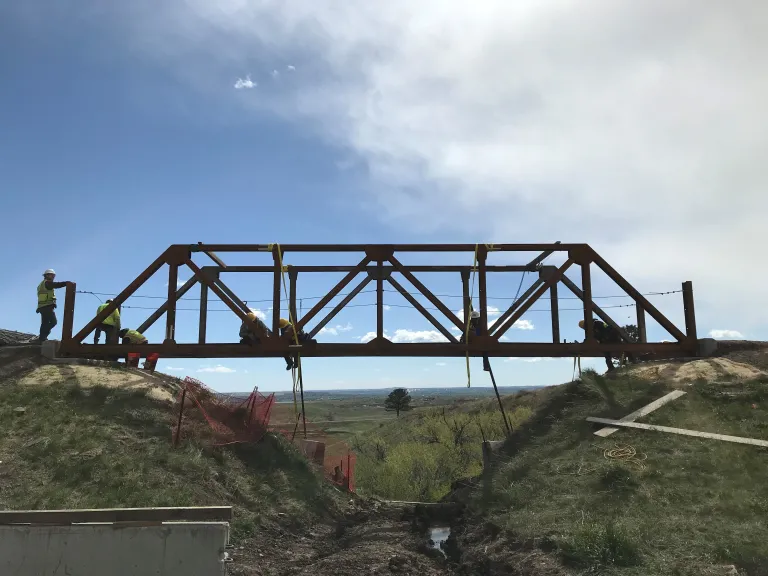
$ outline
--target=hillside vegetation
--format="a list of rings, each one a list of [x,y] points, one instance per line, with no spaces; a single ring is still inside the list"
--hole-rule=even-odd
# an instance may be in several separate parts
[[[258,445],[213,449],[203,426],[195,438],[184,439],[178,449],[171,447],[173,406],[152,388],[124,384],[138,377],[124,370],[61,366],[42,366],[17,381],[3,381],[0,386],[0,419],[4,428],[0,440],[0,508],[17,509],[225,505],[234,505],[233,534],[236,540],[250,536],[258,526],[270,524],[280,514],[306,522],[329,515],[335,506],[332,491],[291,445],[270,434]],[[116,388],[114,381],[124,385]]]
[[[679,387],[688,393],[639,421],[647,423],[768,440],[768,377],[758,371],[718,372],[715,380],[660,378],[644,370],[603,377],[589,370],[575,383],[504,398],[515,430],[495,459],[484,481],[480,473],[480,422],[488,437],[504,435],[495,401],[478,403],[403,418],[359,439],[358,485],[364,490],[393,499],[437,499],[454,487],[448,498],[468,505],[465,515],[454,521],[450,555],[462,574],[593,574],[687,576],[738,574],[761,576],[768,574],[768,529],[764,521],[768,511],[768,450],[757,447],[650,431],[622,429],[606,439],[593,435],[600,426],[585,421],[588,416],[620,418]],[[467,423],[465,440],[456,444],[451,433],[458,423]],[[635,450],[635,458],[612,458],[610,450],[617,448]],[[475,476],[474,481],[455,482],[467,476]],[[686,374],[693,369],[685,364],[680,369]]]

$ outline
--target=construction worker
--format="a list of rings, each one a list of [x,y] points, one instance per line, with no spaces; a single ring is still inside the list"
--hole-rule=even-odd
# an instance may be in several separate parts
[[[121,329],[118,334],[122,339],[122,344],[147,344],[148,340],[144,335],[137,331],[132,329]],[[138,365],[141,355],[140,353],[131,352],[127,354],[126,365],[130,367],[138,367]]]
[[[43,274],[43,281],[37,286],[37,298],[38,300],[36,312],[41,314],[41,323],[38,341],[42,343],[46,341],[52,330],[57,325],[57,320],[55,312],[56,304],[56,300],[55,289],[67,286],[70,282],[54,282],[56,272],[52,269],[47,269]]]
[[[614,327],[600,320],[593,319],[593,332],[595,339],[598,343],[617,344],[622,342],[622,336]],[[613,357],[612,353],[606,353],[605,358],[608,371],[614,370]],[[585,330],[585,325],[584,320],[579,320],[579,327]],[[634,361],[632,354],[627,354],[628,360]]]
[[[94,344],[98,344],[102,330],[105,334],[105,343],[113,343],[116,339],[117,332],[120,330],[120,311],[116,308],[113,312],[98,325],[95,330]],[[107,299],[105,303],[97,307],[97,314],[101,313],[112,301],[111,299]]]
[[[247,318],[256,325],[257,330],[256,334],[249,325],[243,320],[239,333],[240,339],[240,343],[252,344],[256,344],[260,343],[261,339],[269,337],[271,333],[267,328],[263,321],[258,317],[254,311],[250,311],[247,315]]]
[[[470,341],[475,336],[480,335],[480,312],[475,310],[471,310],[470,314],[469,333]],[[466,332],[460,336],[460,342],[463,343],[466,341]]]
[[[300,344],[307,342],[315,343],[317,341],[310,337],[307,333],[301,330],[296,334],[296,338],[294,338],[294,328],[290,321],[284,318],[279,318],[279,326],[281,333],[281,337],[287,340],[291,344],[295,344],[297,339]],[[293,356],[289,355],[284,357],[286,364],[286,370],[290,370],[298,367],[298,354],[294,354]]]

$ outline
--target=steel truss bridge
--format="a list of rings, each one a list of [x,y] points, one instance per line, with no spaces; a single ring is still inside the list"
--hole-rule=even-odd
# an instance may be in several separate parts
[[[165,358],[212,358],[281,357],[297,352],[295,344],[277,335],[286,276],[290,319],[314,337],[371,282],[376,287],[377,313],[376,338],[366,343],[306,343],[300,346],[301,357],[342,357],[365,356],[398,357],[594,357],[626,353],[659,357],[681,357],[697,355],[697,341],[692,282],[682,283],[685,329],[678,328],[587,244],[368,244],[364,245],[246,244],[209,244],[171,245],[88,323],[75,333],[73,329],[77,287],[73,283],[66,288],[60,356],[92,358],[123,356],[129,352],[158,353]],[[230,274],[267,273],[273,275],[272,335],[257,345],[206,342],[209,291],[213,293],[242,321],[254,326],[246,316],[250,309],[223,280]],[[165,315],[165,339],[161,342],[142,345],[84,343],[84,339],[108,316],[165,266],[168,279],[167,300],[136,329],[142,333]],[[391,285],[446,338],[446,342],[396,343],[385,338],[383,285]],[[619,330],[624,341],[612,344],[598,343],[594,338],[592,322],[586,322],[584,343],[561,342],[557,291],[564,288],[573,293],[583,303],[583,316],[587,321],[595,315]],[[639,339],[633,342],[615,321],[592,300],[591,265],[605,272],[636,304]],[[513,272],[531,272],[538,276],[533,285],[488,326],[487,275]],[[532,343],[500,340],[537,300],[549,297],[553,341]],[[344,277],[300,318],[296,312],[298,277],[317,273],[345,273]],[[176,343],[176,302],[198,284],[200,289],[200,310],[197,343]],[[459,317],[419,280],[419,276],[435,272],[453,272],[462,284],[464,318]],[[358,255],[359,263],[350,266],[290,265],[291,256],[298,253],[346,253]],[[470,280],[473,272],[477,279],[481,333],[463,344],[449,328],[451,324],[464,334],[470,309]],[[404,265],[398,257],[415,254],[434,255],[438,253],[462,253],[462,265]],[[219,253],[256,253],[272,255],[270,265],[227,266]],[[494,254],[540,252],[531,262],[517,265],[489,264]],[[670,334],[673,341],[651,343],[646,339],[646,313]],[[405,285],[409,283],[445,317],[439,320],[415,298]],[[354,282],[354,288],[323,317],[318,316],[335,297]],[[559,252],[567,258],[560,267],[542,265],[546,257]],[[179,288],[177,282],[180,268],[190,270],[193,276]],[[565,275],[573,267],[580,268],[580,287]],[[197,264],[194,258],[206,257],[206,265]]]

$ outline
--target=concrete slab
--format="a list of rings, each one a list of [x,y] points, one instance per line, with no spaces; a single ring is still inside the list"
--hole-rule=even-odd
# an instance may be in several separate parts
[[[167,522],[141,525],[132,524],[77,524],[69,526],[25,525],[0,525],[0,574],[20,576],[102,576],[108,574],[112,576],[223,576],[227,574],[226,568],[228,555],[225,549],[229,539],[229,524],[225,522]]]

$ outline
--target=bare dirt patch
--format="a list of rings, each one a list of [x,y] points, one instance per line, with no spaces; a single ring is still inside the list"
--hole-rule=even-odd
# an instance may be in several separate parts
[[[18,382],[23,386],[49,386],[55,384],[77,385],[82,388],[90,388],[94,386],[102,386],[108,388],[119,388],[125,390],[146,390],[148,396],[155,400],[173,402],[173,395],[157,381],[151,381],[143,375],[129,370],[119,370],[103,367],[61,364],[53,364],[41,366],[24,375]]]
[[[629,372],[633,376],[652,381],[664,380],[676,385],[690,385],[698,380],[717,381],[742,381],[751,380],[766,375],[763,371],[751,365],[725,358],[709,358],[683,363],[667,362],[655,363],[634,368]]]

